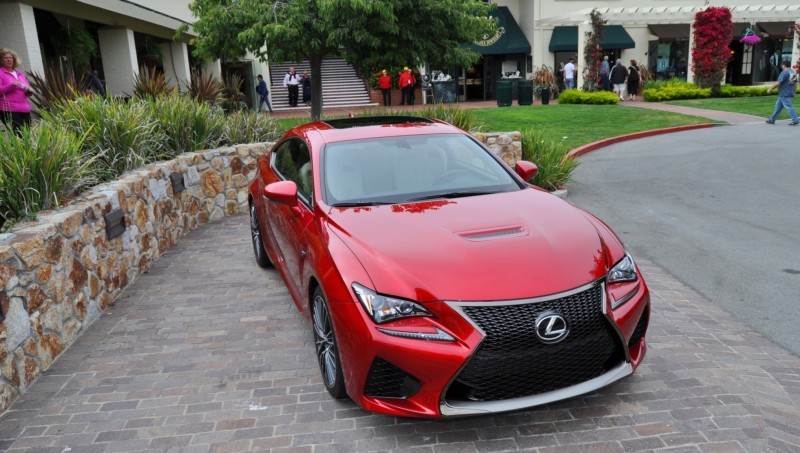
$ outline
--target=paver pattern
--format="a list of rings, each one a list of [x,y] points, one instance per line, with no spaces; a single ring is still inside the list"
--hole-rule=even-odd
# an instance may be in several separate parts
[[[258,269],[253,259],[246,216],[238,215],[205,226],[189,234],[143,275],[0,418],[0,450],[15,452],[123,452],[134,451],[221,452],[257,451],[294,452],[351,452],[374,451],[431,452],[565,451],[600,452],[662,451],[667,452],[800,452],[800,359],[758,335],[648,261],[639,263],[652,289],[652,317],[648,356],[635,375],[597,392],[552,405],[514,413],[440,421],[405,419],[367,413],[348,401],[331,400],[320,382],[309,321],[296,309],[276,271]]]

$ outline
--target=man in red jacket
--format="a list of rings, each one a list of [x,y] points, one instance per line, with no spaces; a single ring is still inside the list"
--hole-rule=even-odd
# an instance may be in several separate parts
[[[414,105],[414,89],[416,81],[411,71],[408,67],[404,67],[404,71],[401,75],[399,80],[401,89],[401,105],[407,102],[408,105]]]
[[[388,76],[386,69],[382,70],[382,75],[378,79],[378,84],[383,96],[383,106],[392,106],[391,97],[391,82],[392,80],[390,76]]]

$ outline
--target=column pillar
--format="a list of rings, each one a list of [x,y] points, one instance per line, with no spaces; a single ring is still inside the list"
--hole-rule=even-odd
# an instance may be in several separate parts
[[[584,81],[584,76],[583,76],[586,66],[584,51],[587,39],[586,34],[591,29],[591,25],[589,21],[581,21],[578,26],[578,43],[576,67],[577,72],[575,81],[576,83],[576,88],[582,89]]]
[[[221,80],[221,62],[218,58],[217,60],[203,62],[203,69],[204,73],[213,75],[216,78]]]
[[[161,44],[164,56],[163,63],[165,74],[169,80],[178,85],[181,92],[187,91],[191,81],[191,74],[188,55],[188,46],[184,43],[167,42]]]
[[[139,73],[138,61],[136,53],[133,30],[120,28],[108,28],[98,30],[99,44],[108,96],[129,96],[133,94],[134,88],[134,76]]]
[[[36,25],[32,6],[16,2],[3,3],[0,6],[0,18],[2,18],[2,26],[0,26],[0,47],[10,48],[17,53],[22,62],[21,70],[28,72],[36,72],[44,76],[44,66],[38,38]]]
[[[695,38],[694,28],[693,25],[690,25],[689,44],[689,49],[687,59],[687,82],[694,83],[694,73],[692,68],[693,60],[693,50]]]

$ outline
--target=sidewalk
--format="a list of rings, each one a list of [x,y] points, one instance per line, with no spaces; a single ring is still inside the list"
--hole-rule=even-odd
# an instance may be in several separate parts
[[[640,451],[725,452],[800,451],[800,359],[753,332],[649,261],[637,261],[651,286],[652,310],[648,355],[635,375],[595,393],[544,407],[507,414],[442,421],[412,420],[365,413],[351,402],[331,400],[321,384],[309,322],[298,313],[276,271],[259,269],[252,256],[247,216],[237,215],[203,226],[183,238],[125,292],[0,419],[0,450],[15,452],[126,452],[133,451],[228,452],[251,451],[300,452],[356,452],[373,451],[434,452],[523,451],[552,452],[631,452]]]

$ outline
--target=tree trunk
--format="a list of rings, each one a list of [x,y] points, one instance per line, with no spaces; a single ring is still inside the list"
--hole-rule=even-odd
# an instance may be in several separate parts
[[[324,55],[309,55],[309,59],[312,82],[311,115],[311,120],[316,121],[320,120],[322,115],[323,96],[322,93],[322,77],[321,68]]]

